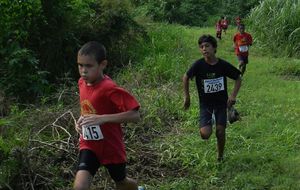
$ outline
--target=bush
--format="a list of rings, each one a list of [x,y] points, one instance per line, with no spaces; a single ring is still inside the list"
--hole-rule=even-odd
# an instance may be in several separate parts
[[[2,28],[0,32],[0,66],[1,80],[0,85],[1,89],[5,89],[5,93],[13,96],[17,99],[21,101],[33,99],[39,95],[44,95],[48,93],[52,90],[51,85],[57,84],[59,79],[63,77],[68,73],[70,77],[76,80],[79,76],[76,62],[77,52],[81,45],[91,40],[96,40],[101,42],[107,47],[109,54],[109,60],[114,67],[119,67],[127,64],[131,56],[129,48],[143,33],[143,28],[136,24],[130,13],[131,5],[128,0],[121,1],[117,0],[84,0],[80,1],[76,0],[28,0],[24,1],[10,0],[2,0],[0,3],[1,10],[0,15],[0,24]]]

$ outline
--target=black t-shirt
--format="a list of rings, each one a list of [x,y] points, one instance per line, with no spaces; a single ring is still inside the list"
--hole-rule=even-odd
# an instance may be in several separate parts
[[[234,80],[238,79],[241,73],[239,70],[229,63],[219,58],[218,61],[215,65],[211,65],[205,62],[204,58],[201,59],[196,61],[187,72],[187,76],[191,79],[196,78],[196,84],[198,91],[199,98],[200,104],[204,105],[213,106],[226,106],[228,97],[227,90],[227,77],[228,77]]]

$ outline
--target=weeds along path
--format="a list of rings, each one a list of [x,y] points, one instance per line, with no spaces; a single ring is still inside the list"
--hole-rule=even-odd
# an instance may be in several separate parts
[[[236,105],[242,116],[242,120],[238,122],[228,126],[225,156],[225,162],[221,165],[216,162],[216,139],[213,134],[207,143],[200,139],[198,132],[198,100],[195,85],[191,82],[192,107],[187,111],[183,111],[182,106],[183,101],[182,76],[193,61],[201,57],[197,45],[198,38],[201,34],[208,33],[214,35],[214,28],[190,28],[172,25],[156,24],[149,26],[150,40],[150,45],[141,47],[138,51],[144,51],[145,58],[138,65],[123,72],[119,77],[120,82],[133,81],[131,84],[127,84],[138,97],[142,105],[143,121],[138,127],[128,133],[128,140],[130,167],[130,174],[135,175],[138,170],[139,181],[145,184],[148,189],[225,189],[286,189],[295,189],[299,186],[300,170],[299,166],[300,156],[299,152],[300,142],[300,95],[299,80],[288,80],[279,75],[284,65],[299,64],[299,60],[280,58],[273,58],[260,52],[254,44],[250,51],[249,62]],[[237,61],[232,48],[232,39],[235,29],[231,28],[219,43],[217,55],[237,66]],[[230,82],[229,89],[233,88]]]

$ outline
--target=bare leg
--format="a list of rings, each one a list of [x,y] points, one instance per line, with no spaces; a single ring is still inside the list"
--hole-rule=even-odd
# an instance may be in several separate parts
[[[226,138],[225,127],[221,125],[217,125],[216,130],[217,143],[218,155],[218,161],[222,161],[223,160],[223,156],[225,145]]]
[[[201,138],[205,140],[209,139],[210,135],[211,137],[212,131],[212,126],[206,125],[208,126],[201,127],[200,130],[200,136],[203,137]]]
[[[75,190],[88,190],[90,187],[92,180],[92,176],[88,171],[84,170],[79,170],[76,174],[76,175],[73,188]]]
[[[246,68],[246,64],[242,62],[239,62],[239,70],[241,71],[242,75],[244,75]]]

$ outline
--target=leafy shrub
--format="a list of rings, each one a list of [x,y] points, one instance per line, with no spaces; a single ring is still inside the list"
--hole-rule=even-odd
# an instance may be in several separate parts
[[[80,1],[76,0],[29,0],[25,1],[9,0],[2,0],[0,3],[1,10],[0,15],[0,24],[2,28],[0,32],[0,72],[9,78],[2,79],[3,75],[0,76],[1,82],[1,87],[5,88],[5,93],[15,97],[20,100],[27,100],[34,99],[37,95],[50,93],[48,92],[54,89],[46,86],[58,83],[58,79],[63,78],[67,72],[74,79],[78,79],[77,63],[76,65],[77,52],[81,45],[91,40],[101,41],[107,48],[109,53],[108,57],[114,67],[119,67],[127,64],[130,56],[128,49],[143,33],[143,28],[136,24],[131,17],[130,11],[131,5],[129,0],[120,1],[118,0],[84,0]]]
[[[1,69],[1,73],[2,79],[0,83],[1,88],[6,92],[6,96],[13,97],[18,97],[20,101],[25,102],[32,101],[36,96],[40,95],[44,92],[49,88],[48,83],[46,79],[46,72],[39,71],[38,67],[39,63],[37,59],[33,56],[33,52],[25,48],[21,48],[16,44],[12,44],[10,49],[7,48],[5,53],[6,57],[3,61],[4,64]]]

